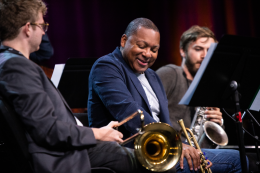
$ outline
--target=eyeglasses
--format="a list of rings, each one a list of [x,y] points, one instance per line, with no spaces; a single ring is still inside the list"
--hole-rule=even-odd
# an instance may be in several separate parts
[[[45,23],[31,23],[31,25],[34,25],[39,27],[45,32],[47,32],[49,24],[47,22]]]

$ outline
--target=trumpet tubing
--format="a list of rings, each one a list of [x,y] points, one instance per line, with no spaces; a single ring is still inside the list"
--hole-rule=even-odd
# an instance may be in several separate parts
[[[190,129],[185,127],[184,123],[182,119],[181,118],[178,122],[181,127],[181,128],[184,133],[186,138],[187,138],[188,142],[191,146],[193,146],[191,140],[193,141],[195,146],[200,152],[200,159],[202,163],[200,164],[201,172],[204,173],[207,171],[208,173],[212,173],[211,169],[210,168],[206,168],[207,164],[207,162],[204,155],[203,154],[199,145],[195,137]],[[188,134],[189,131],[190,137]]]

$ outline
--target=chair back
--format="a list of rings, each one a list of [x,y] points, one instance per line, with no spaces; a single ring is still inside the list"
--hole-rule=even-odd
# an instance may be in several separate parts
[[[32,173],[33,171],[33,167],[32,167],[30,155],[28,151],[28,145],[27,140],[25,134],[25,130],[21,121],[18,116],[15,112],[13,108],[1,97],[0,98],[0,153],[0,161],[2,166],[0,168],[0,172],[11,173],[17,173],[15,172],[24,173]]]

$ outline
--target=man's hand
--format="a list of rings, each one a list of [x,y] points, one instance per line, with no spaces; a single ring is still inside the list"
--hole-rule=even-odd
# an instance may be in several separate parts
[[[183,168],[183,163],[184,157],[186,157],[190,170],[193,170],[193,166],[195,170],[196,172],[199,168],[200,170],[200,162],[201,164],[200,158],[200,154],[199,150],[194,148],[189,145],[182,143],[183,149],[182,154],[180,160],[180,166],[182,170]],[[205,161],[208,163],[209,163],[206,167],[206,168],[210,168],[213,165],[211,161],[207,160]],[[193,165],[192,164],[193,162]]]
[[[184,157],[186,157],[190,170],[193,170],[193,166],[194,165],[194,168],[196,172],[200,166],[200,158],[199,151],[197,150],[193,147],[189,145],[182,143],[183,150],[182,153],[180,160],[180,168],[183,169],[183,163]],[[193,164],[192,166],[192,162]]]
[[[121,139],[123,138],[123,134],[120,132],[114,129],[113,128],[114,124],[115,125],[119,123],[116,121],[111,121],[108,125],[101,128],[92,128],[94,135],[96,139],[96,140],[105,141],[115,141],[119,143],[124,141]]]
[[[207,107],[207,111],[205,111],[206,118],[210,121],[212,121],[220,125],[220,126],[224,125],[222,123],[222,113],[221,113],[219,108],[213,107]]]

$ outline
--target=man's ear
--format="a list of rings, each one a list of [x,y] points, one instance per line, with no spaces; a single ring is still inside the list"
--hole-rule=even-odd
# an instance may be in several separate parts
[[[31,33],[32,28],[29,22],[27,22],[24,27],[23,29],[25,34],[26,34],[27,38],[28,37],[32,34]]]
[[[181,47],[180,52],[180,54],[182,58],[185,58],[185,53],[183,49]]]
[[[126,34],[123,34],[121,38],[120,46],[123,48],[124,48],[127,40],[127,38]]]

